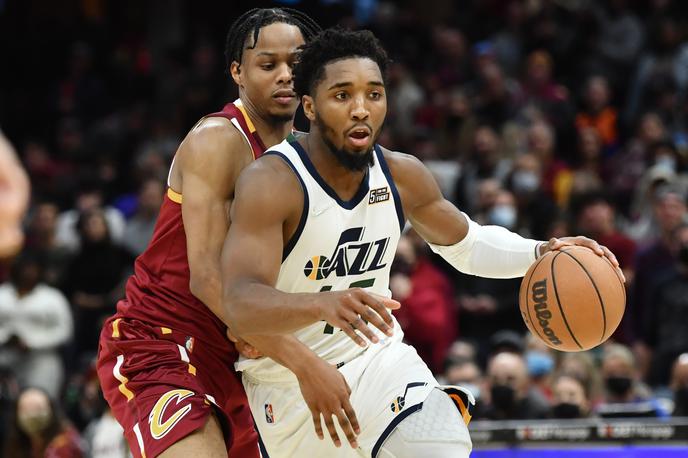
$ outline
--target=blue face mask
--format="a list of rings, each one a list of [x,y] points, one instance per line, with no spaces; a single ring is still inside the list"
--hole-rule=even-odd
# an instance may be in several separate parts
[[[496,205],[489,211],[488,218],[490,224],[498,225],[511,230],[515,227],[517,219],[517,212],[516,208],[510,205]]]
[[[527,369],[530,376],[539,377],[550,373],[554,367],[554,361],[551,355],[538,351],[530,351],[525,354]]]
[[[480,398],[480,390],[479,386],[472,383],[459,383],[460,386],[470,391],[473,395],[476,400]]]

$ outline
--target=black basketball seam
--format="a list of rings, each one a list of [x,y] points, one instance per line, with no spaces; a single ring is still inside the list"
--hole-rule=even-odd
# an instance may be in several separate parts
[[[537,260],[532,272],[528,281],[526,293],[526,307],[528,318],[533,325],[532,327],[541,339],[544,341],[545,337],[541,335],[534,323],[531,316],[529,303],[530,293],[530,286],[534,273],[538,266],[546,256],[543,255]]]
[[[551,272],[552,282],[559,309],[563,320],[569,333],[574,341],[579,347],[580,349],[584,349],[577,340],[575,336],[571,330],[562,307],[559,297],[556,282],[554,268],[554,264],[557,258],[562,252],[561,250],[555,254],[553,259],[551,263]]]
[[[597,294],[600,304],[602,312],[603,320],[603,331],[602,336],[599,343],[602,343],[604,341],[604,337],[606,333],[606,311],[604,303],[598,288],[594,280],[588,271],[582,263],[574,256],[567,252],[563,252],[568,256],[572,258],[583,270],[586,274],[591,282]]]

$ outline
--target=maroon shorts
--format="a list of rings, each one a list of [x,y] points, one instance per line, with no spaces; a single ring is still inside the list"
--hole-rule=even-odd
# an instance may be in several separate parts
[[[154,458],[175,443],[203,426],[211,413],[215,413],[222,426],[229,457],[258,458],[258,440],[244,390],[229,355],[220,355],[205,347],[198,339],[165,327],[153,326],[141,321],[123,318],[115,315],[106,322],[100,336],[97,369],[103,393],[115,417],[124,429],[124,434],[135,457]]]

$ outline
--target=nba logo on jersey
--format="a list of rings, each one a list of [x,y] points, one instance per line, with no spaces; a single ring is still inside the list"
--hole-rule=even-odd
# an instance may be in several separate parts
[[[194,344],[194,337],[188,336],[187,335],[185,342],[185,347],[188,352],[193,352]]]
[[[271,404],[265,404],[264,409],[265,409],[265,413],[266,421],[268,424],[273,424],[275,421],[273,413],[273,408]]]
[[[370,190],[369,204],[373,204],[389,200],[390,196],[389,192],[388,187],[383,187]]]

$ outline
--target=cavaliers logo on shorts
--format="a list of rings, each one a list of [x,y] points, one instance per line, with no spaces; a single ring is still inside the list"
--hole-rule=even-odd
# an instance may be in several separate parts
[[[161,396],[154,406],[149,416],[150,431],[151,435],[154,439],[159,440],[169,433],[181,420],[185,416],[191,411],[192,407],[189,403],[177,409],[172,413],[168,413],[168,408],[171,410],[179,406],[182,401],[194,395],[193,391],[182,389],[176,389],[167,392]]]

